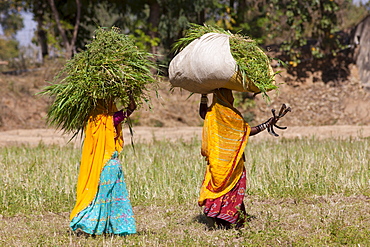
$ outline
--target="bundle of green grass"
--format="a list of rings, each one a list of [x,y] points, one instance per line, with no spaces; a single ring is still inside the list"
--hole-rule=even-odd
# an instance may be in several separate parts
[[[119,28],[114,27],[112,28],[99,28],[95,31],[95,35],[91,43],[87,45],[85,50],[77,54],[68,61],[49,86],[45,87],[41,94],[50,96],[55,99],[48,111],[47,120],[49,124],[62,129],[66,132],[78,132],[83,129],[87,122],[90,115],[97,106],[99,100],[107,104],[112,101],[118,105],[124,107],[128,106],[131,97],[139,107],[143,101],[148,102],[149,98],[147,94],[149,84],[155,84],[156,81],[151,72],[155,65],[151,58],[152,54],[138,49],[130,37],[121,33]]]
[[[216,26],[191,24],[185,35],[174,44],[173,49],[176,55],[169,65],[169,75],[171,84],[175,87],[181,87],[195,93],[209,93],[215,88],[223,87],[238,91],[245,92],[263,93],[263,95],[267,96],[266,92],[278,88],[275,84],[275,74],[272,69],[271,64],[271,60],[257,44],[254,40],[240,34],[234,34]]]

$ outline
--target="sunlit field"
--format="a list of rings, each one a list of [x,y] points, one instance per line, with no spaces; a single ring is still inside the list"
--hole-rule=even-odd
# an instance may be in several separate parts
[[[355,246],[370,246],[370,139],[338,139],[317,140],[312,138],[302,139],[281,139],[255,142],[251,139],[245,151],[248,176],[247,194],[245,201],[247,212],[255,217],[242,230],[208,230],[201,209],[197,205],[197,199],[206,164],[200,153],[200,141],[195,139],[190,142],[155,141],[150,144],[135,143],[134,147],[126,145],[120,156],[136,218],[138,233],[127,237],[109,236],[86,237],[78,236],[69,230],[69,213],[74,205],[79,162],[81,150],[68,146],[48,146],[41,144],[36,147],[24,146],[0,148],[0,246],[338,246],[342,245]]]

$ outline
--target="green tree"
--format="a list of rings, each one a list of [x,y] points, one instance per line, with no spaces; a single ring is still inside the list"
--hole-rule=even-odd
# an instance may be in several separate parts
[[[235,20],[234,30],[243,32],[249,35],[253,38],[264,44],[282,44],[282,48],[285,53],[294,64],[300,64],[302,57],[302,47],[310,48],[305,51],[306,59],[320,59],[326,57],[336,56],[339,51],[343,49],[341,42],[341,36],[339,31],[349,27],[346,23],[351,23],[348,16],[351,12],[347,11],[355,9],[356,14],[358,20],[362,19],[364,7],[358,9],[353,5],[352,0],[314,0],[310,1],[296,0],[258,0],[254,1],[242,0],[231,0],[230,2],[234,8],[232,12]]]
[[[1,1],[0,4],[0,24],[6,37],[15,38],[15,35],[17,31],[22,29],[24,27],[23,20],[23,19],[19,11],[19,6],[11,1]]]
[[[302,47],[310,48],[305,51],[306,59],[322,59],[329,56],[335,56],[342,47],[338,33],[343,27],[343,23],[349,13],[360,13],[356,11],[346,13],[353,5],[351,0],[314,0],[310,1],[296,0],[157,0],[51,0],[44,1],[33,0],[10,0],[0,3],[0,9],[14,10],[20,7],[33,13],[37,26],[37,42],[41,47],[43,56],[47,56],[49,45],[63,49],[68,57],[82,49],[91,37],[93,30],[101,26],[116,26],[135,38],[137,45],[156,54],[162,54],[162,62],[166,63],[171,57],[170,50],[173,43],[183,35],[183,30],[187,28],[189,23],[206,24],[214,24],[234,32],[240,32],[256,40],[261,44],[282,44],[282,48],[285,54],[294,65],[303,61]],[[3,13],[0,18],[4,19]]]
[[[16,40],[10,39],[12,40],[0,39],[0,71],[3,70],[4,66],[3,68],[2,65],[7,65],[8,67],[12,67],[13,65],[12,63],[13,59],[19,56],[18,42]]]
[[[3,65],[7,65],[8,67],[12,67],[13,59],[19,56],[20,52],[19,51],[19,44],[15,38],[16,32],[24,27],[23,23],[23,19],[18,10],[18,6],[10,1],[2,1],[0,4],[0,26],[2,27],[4,34],[4,38],[0,37],[0,70],[4,69]]]
[[[197,23],[201,24],[205,22],[208,16],[212,16],[211,12],[215,5],[219,1],[207,0],[194,0],[196,1],[184,0],[128,0],[125,5],[125,12],[120,12],[120,18],[114,23],[118,26],[135,36],[140,44],[147,47],[151,52],[156,54],[161,53],[160,49],[163,49],[162,53],[168,53],[175,40],[182,36],[182,31],[187,28],[189,23]]]
[[[94,0],[49,0],[45,1],[33,0],[24,0],[25,4],[25,9],[33,13],[35,21],[37,22],[37,42],[40,44],[42,51],[44,57],[48,55],[48,45],[52,43],[55,47],[59,47],[64,50],[66,58],[69,58],[80,49],[83,49],[87,41],[90,40],[93,31],[99,26],[100,22],[96,16],[99,16],[102,3],[106,3],[112,5],[121,1],[115,0],[104,1]]]

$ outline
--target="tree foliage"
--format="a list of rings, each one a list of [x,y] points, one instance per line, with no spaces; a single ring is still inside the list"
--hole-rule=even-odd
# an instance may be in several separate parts
[[[22,15],[19,12],[19,7],[20,7],[16,2],[8,1],[1,1],[0,4],[0,25],[2,28],[5,35],[5,36],[13,38],[15,37],[16,32],[24,27]]]
[[[282,51],[286,54],[292,65],[299,64],[304,59],[309,60],[320,59],[335,56],[344,48],[341,32],[345,28],[349,28],[345,24],[349,22],[348,18],[348,10],[355,7],[350,0],[314,0],[310,1],[294,0],[260,0],[252,1],[240,0],[230,1],[232,9],[230,16],[234,21],[233,30],[248,34],[256,40],[263,44],[280,44]],[[357,19],[357,21],[370,12],[362,6],[361,11],[362,17]]]
[[[217,25],[234,33],[240,32],[251,37],[260,44],[278,44],[293,66],[305,60],[312,60],[335,56],[343,49],[343,42],[339,31],[349,27],[347,23],[354,24],[369,13],[368,4],[355,7],[351,0],[314,0],[310,1],[296,0],[166,0],[52,0],[45,1],[33,0],[8,0],[0,4],[0,11],[5,9],[9,13],[16,14],[14,6],[20,6],[33,13],[38,24],[37,33],[39,43],[44,50],[42,54],[47,54],[47,44],[54,42],[52,46],[61,47],[67,53],[72,49],[75,53],[83,49],[97,27],[105,27],[117,26],[136,40],[139,46],[148,50],[153,53],[163,55],[160,59],[167,63],[171,56],[170,50],[173,43],[182,36],[190,23]],[[17,24],[8,30],[20,28]],[[54,2],[55,8],[51,7]],[[59,16],[58,20],[55,9]],[[0,18],[5,16],[0,14]]]
[[[19,55],[18,42],[14,40],[10,40],[0,39],[0,61],[6,61],[18,56]]]

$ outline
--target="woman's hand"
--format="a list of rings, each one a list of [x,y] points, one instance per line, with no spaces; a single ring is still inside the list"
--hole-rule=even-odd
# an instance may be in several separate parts
[[[205,119],[206,113],[207,115],[208,107],[208,99],[206,94],[202,94],[201,99],[200,105],[199,108],[199,114],[202,119]]]
[[[275,133],[274,128],[275,127],[279,129],[285,129],[288,127],[281,127],[277,125],[276,125],[280,118],[284,117],[286,113],[291,111],[291,108],[285,106],[287,105],[283,104],[280,110],[278,115],[275,114],[275,109],[273,109],[271,110],[273,115],[274,116],[270,118],[265,122],[257,126],[251,128],[250,136],[257,134],[266,129],[268,130],[269,134],[270,134],[277,137],[279,135]]]
[[[137,106],[135,101],[132,95],[130,95],[129,98],[130,98],[130,102],[127,108],[127,110],[131,112],[132,113],[135,109],[136,111],[136,108]]]

